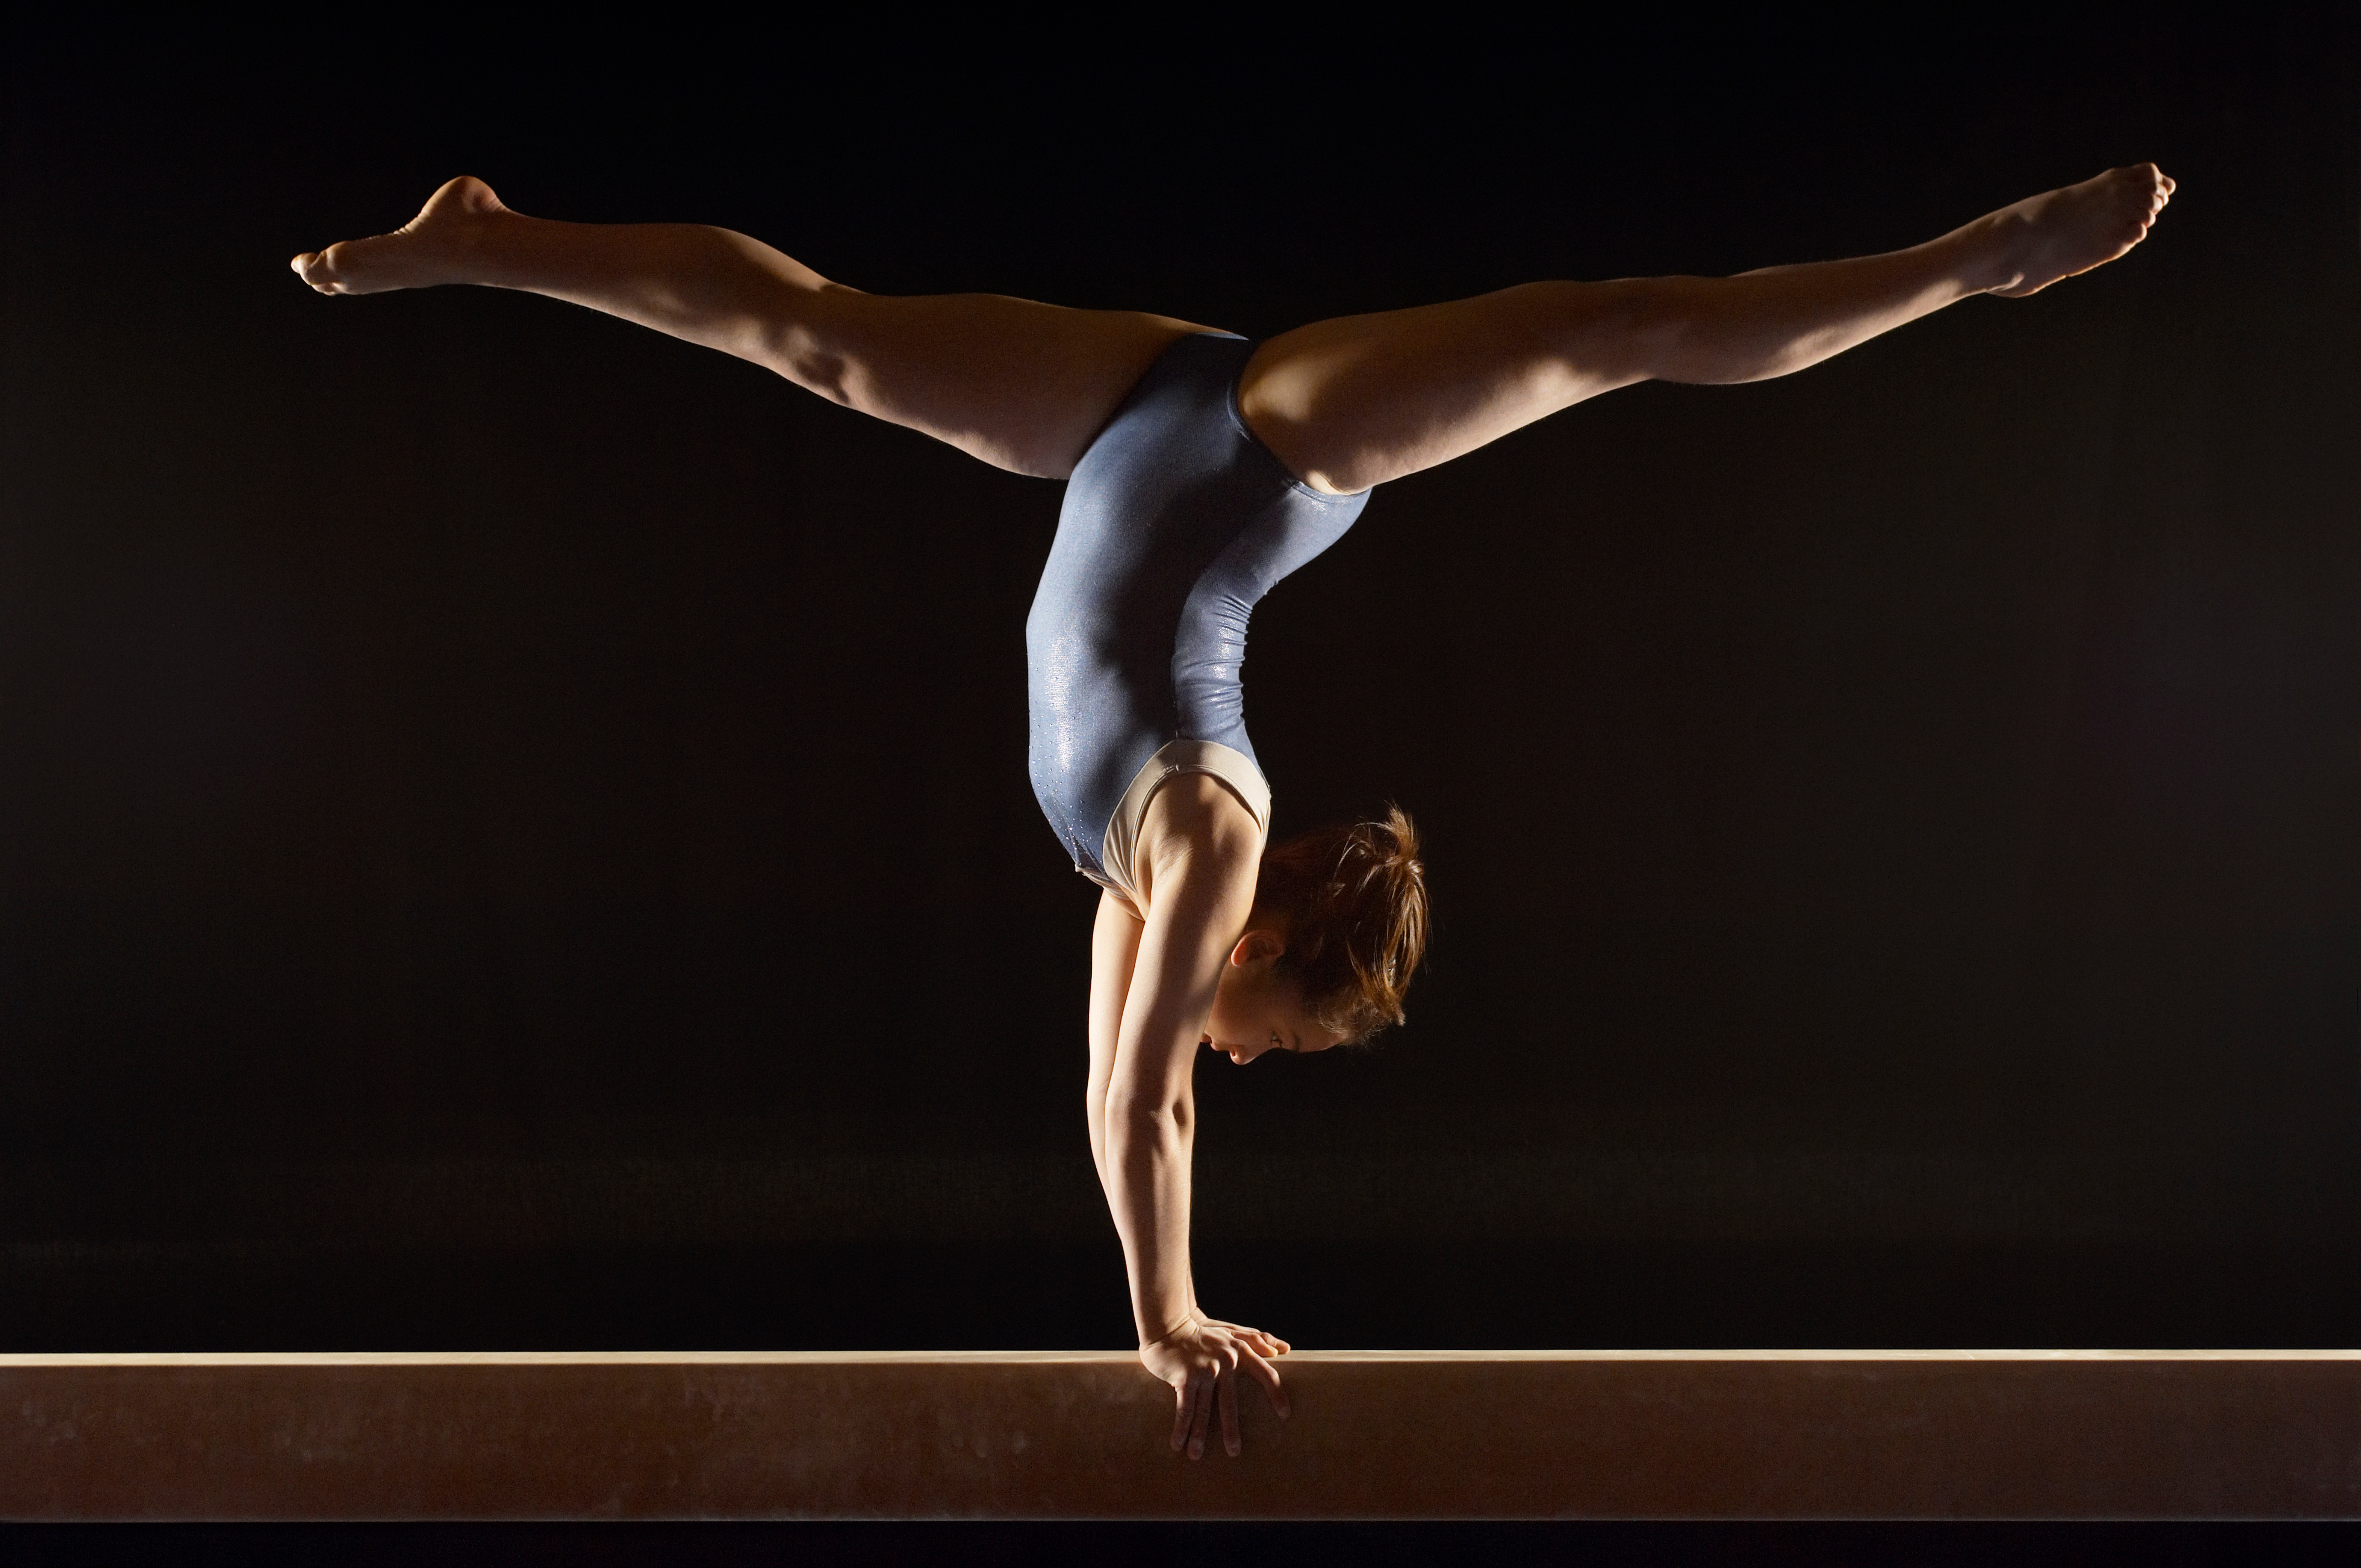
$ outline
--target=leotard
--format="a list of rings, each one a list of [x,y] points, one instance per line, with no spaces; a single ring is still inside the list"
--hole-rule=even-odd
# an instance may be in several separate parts
[[[1229,334],[1191,334],[1163,352],[1079,461],[1066,491],[1057,533],[1027,621],[1031,780],[1041,808],[1081,873],[1137,903],[1133,857],[1140,822],[1158,786],[1179,773],[1209,773],[1233,790],[1268,831],[1271,797],[1245,728],[1241,675],[1248,616],[1270,587],[1342,537],[1363,510],[1368,495],[1327,496],[1301,482],[1249,432],[1236,404],[1236,380],[1254,345]]]

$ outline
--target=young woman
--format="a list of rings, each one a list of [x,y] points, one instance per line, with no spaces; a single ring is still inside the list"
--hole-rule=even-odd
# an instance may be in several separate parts
[[[1207,1317],[1193,1296],[1188,1254],[1193,1057],[1205,1045],[1243,1064],[1269,1050],[1323,1051],[1398,1021],[1428,921],[1416,835],[1402,813],[1265,848],[1270,797],[1244,728],[1238,679],[1248,613],[1270,586],[1343,535],[1378,484],[1440,464],[1585,399],[1645,379],[1730,384],[1788,374],[1974,293],[2020,297],[2123,255],[2146,236],[2175,182],[2141,164],[2031,198],[1903,252],[1736,276],[1534,283],[1466,301],[1314,323],[1258,344],[1158,314],[1071,310],[995,295],[880,298],[833,282],[763,244],[727,230],[685,225],[575,225],[511,213],[480,180],[452,180],[401,230],[294,258],[302,280],[327,295],[464,282],[527,291],[593,308],[752,361],[835,401],[929,434],[1000,467],[1069,482],[1058,532],[1027,625],[1032,777],[1044,811],[1081,871],[1103,888],[1093,938],[1086,1110],[1093,1157],[1126,1253],[1143,1365],[1177,1391],[1172,1446],[1199,1457],[1216,1412],[1227,1453],[1238,1453],[1238,1376],[1254,1376],[1284,1417],[1276,1335]]]

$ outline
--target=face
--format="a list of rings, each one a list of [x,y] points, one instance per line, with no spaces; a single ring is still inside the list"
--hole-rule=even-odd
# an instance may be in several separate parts
[[[1306,1010],[1299,987],[1278,973],[1275,963],[1284,947],[1278,938],[1267,932],[1250,932],[1238,942],[1224,967],[1203,1042],[1241,1066],[1269,1051],[1288,1051],[1304,1054],[1328,1049],[1342,1043],[1342,1037],[1320,1026]]]

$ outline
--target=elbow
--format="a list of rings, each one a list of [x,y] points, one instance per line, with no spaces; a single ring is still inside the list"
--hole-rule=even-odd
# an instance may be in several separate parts
[[[1191,1128],[1192,1110],[1186,1101],[1159,1097],[1141,1097],[1113,1100],[1104,1109],[1106,1139],[1110,1153],[1123,1147],[1157,1146],[1184,1140]]]

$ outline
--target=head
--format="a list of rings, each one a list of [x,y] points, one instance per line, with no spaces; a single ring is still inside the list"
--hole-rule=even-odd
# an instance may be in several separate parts
[[[1305,1052],[1365,1042],[1384,1025],[1404,1022],[1402,1000],[1428,938],[1428,907],[1416,830],[1405,813],[1389,805],[1385,819],[1317,829],[1273,846],[1262,857],[1254,914],[1225,964],[1208,1027],[1208,1042],[1242,1063],[1274,1048]]]

